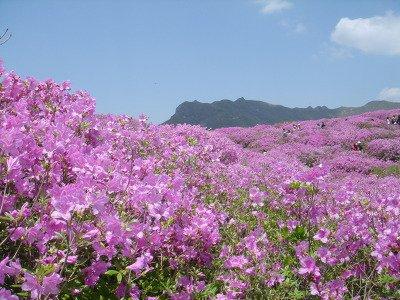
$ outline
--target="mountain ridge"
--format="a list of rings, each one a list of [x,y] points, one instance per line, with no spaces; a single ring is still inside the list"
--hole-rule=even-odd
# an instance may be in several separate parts
[[[355,115],[370,111],[393,109],[400,108],[400,102],[393,102],[382,100],[373,100],[368,102],[364,105],[357,107],[348,107],[342,106],[335,108],[329,108],[325,106],[307,107],[295,107],[291,108],[278,104],[274,104],[258,100],[247,100],[242,97],[235,100],[224,99],[208,103],[196,101],[185,101],[178,106],[173,116],[163,124],[185,124],[199,125],[213,129],[225,127],[250,127],[259,124],[272,124],[290,121],[298,121],[319,119]]]

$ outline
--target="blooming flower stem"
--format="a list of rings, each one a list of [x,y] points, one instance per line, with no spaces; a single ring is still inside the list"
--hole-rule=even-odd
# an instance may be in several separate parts
[[[12,257],[11,260],[14,260],[16,258],[19,251],[22,245],[22,241],[20,241],[18,247],[16,251]]]
[[[126,297],[128,294],[129,289],[130,285],[131,273],[132,272],[129,268],[128,272],[128,276],[127,283],[125,287],[125,292],[124,296]]]
[[[17,229],[17,227],[16,227],[0,242],[0,248],[8,239]]]

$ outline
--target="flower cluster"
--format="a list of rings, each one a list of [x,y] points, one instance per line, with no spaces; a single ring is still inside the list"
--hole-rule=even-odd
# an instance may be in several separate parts
[[[248,128],[229,128],[212,131],[196,126],[181,125],[175,126],[149,124],[144,116],[137,118],[95,114],[95,101],[86,91],[71,92],[69,82],[39,81],[33,78],[23,79],[13,72],[6,73],[0,63],[0,214],[0,299],[106,298],[115,299],[183,299],[302,298],[314,295],[323,299],[399,297],[400,263],[400,182],[399,151],[400,125],[386,125],[386,117],[399,111],[367,113],[359,116],[326,120],[324,129],[315,121]],[[351,147],[356,141],[366,145],[355,150]]]

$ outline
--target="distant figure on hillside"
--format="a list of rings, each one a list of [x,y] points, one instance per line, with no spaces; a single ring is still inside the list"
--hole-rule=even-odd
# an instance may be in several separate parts
[[[284,128],[283,131],[283,137],[285,137],[285,138],[292,132],[289,130]]]
[[[300,129],[300,125],[301,127],[300,123],[296,124],[293,124],[293,129],[295,130]]]
[[[323,122],[316,124],[322,129],[326,127],[326,123],[325,125],[324,121],[321,121]]]
[[[395,116],[387,117],[387,124],[390,125],[400,125],[400,115],[393,115]]]
[[[362,151],[364,147],[363,146],[363,145],[361,141],[357,141],[357,142],[353,144],[352,149],[356,151]]]

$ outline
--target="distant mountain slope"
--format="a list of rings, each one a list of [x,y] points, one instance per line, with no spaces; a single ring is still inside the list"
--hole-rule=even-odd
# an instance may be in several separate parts
[[[378,101],[371,101],[360,107],[342,107],[336,108],[339,112],[338,116],[346,116],[359,114],[371,111],[382,110],[396,109],[400,108],[400,102]]]
[[[325,106],[310,107],[304,108],[291,108],[280,105],[276,105],[261,101],[247,100],[240,98],[235,101],[227,100],[216,101],[211,103],[204,103],[196,101],[190,102],[184,102],[177,107],[175,113],[165,124],[180,124],[184,123],[188,124],[201,125],[208,128],[216,128],[237,126],[244,127],[253,126],[257,124],[271,124],[288,121],[305,120],[328,118],[353,115],[369,111],[388,109],[400,108],[400,103],[396,102],[380,101],[372,101],[360,107],[342,107],[331,109]]]

